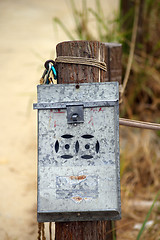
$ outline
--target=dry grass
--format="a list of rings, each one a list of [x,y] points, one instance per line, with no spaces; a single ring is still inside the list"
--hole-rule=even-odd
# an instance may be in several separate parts
[[[124,166],[121,171],[122,179],[122,184],[125,184],[125,186],[130,186],[131,192],[137,191],[137,188],[145,188],[150,187],[158,190],[159,186],[160,172],[160,147],[159,149],[160,144],[160,140],[155,131],[150,130],[128,129],[122,127],[120,132],[121,138],[121,167]]]
[[[122,240],[129,239],[135,240],[138,234],[138,230],[134,229],[134,225],[137,223],[143,223],[146,215],[149,209],[149,205],[145,205],[145,201],[151,200],[151,203],[159,189],[160,170],[159,165],[160,167],[160,140],[156,132],[148,130],[143,130],[121,127],[120,132],[121,160],[121,183],[122,205],[122,220],[118,223],[117,236],[117,240],[124,239]],[[145,230],[143,234],[141,239],[149,240],[153,239],[158,240],[160,235],[160,207],[156,206],[152,212],[149,220],[153,220],[153,225]],[[139,200],[143,200],[143,204],[139,208],[138,202],[135,206],[134,202],[141,201]]]

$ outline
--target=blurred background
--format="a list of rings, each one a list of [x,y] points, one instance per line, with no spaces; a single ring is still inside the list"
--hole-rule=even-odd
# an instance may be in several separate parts
[[[74,0],[44,0],[0,0],[0,74],[1,78],[0,97],[1,118],[0,153],[0,240],[37,239],[36,204],[36,179],[37,157],[36,148],[37,112],[32,110],[33,102],[36,102],[36,87],[44,70],[43,65],[46,60],[55,58],[56,45],[61,41],[82,39],[87,40],[97,40],[105,42],[119,42],[123,44],[123,56],[122,63],[124,80],[128,59],[131,58],[132,64],[120,107],[120,116],[129,118],[160,123],[160,39],[160,26],[159,22],[160,10],[160,4],[158,0],[120,0]],[[158,240],[160,235],[160,207],[158,193],[160,186],[160,131],[143,130],[120,127],[121,173],[122,213],[122,220],[116,223],[117,233],[117,239],[136,239],[149,211],[149,217],[146,221],[146,227],[142,234],[140,239]],[[154,199],[156,203],[152,211],[149,210]]]

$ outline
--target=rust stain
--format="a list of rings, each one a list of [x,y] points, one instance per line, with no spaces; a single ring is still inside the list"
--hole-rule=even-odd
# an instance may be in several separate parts
[[[82,201],[83,199],[80,197],[72,197],[72,199],[78,202]]]
[[[94,125],[93,120],[93,116],[91,116],[90,121],[87,123],[90,124],[91,122],[92,126]]]
[[[86,178],[86,176],[85,175],[82,175],[78,176],[70,176],[70,179],[73,180],[82,180]]]

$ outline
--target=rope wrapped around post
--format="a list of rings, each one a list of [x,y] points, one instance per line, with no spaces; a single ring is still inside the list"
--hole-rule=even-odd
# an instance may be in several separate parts
[[[105,62],[99,61],[97,59],[91,58],[78,57],[68,56],[60,56],[55,59],[55,63],[64,63],[85,65],[96,67],[97,67],[105,71],[107,71],[107,66]]]

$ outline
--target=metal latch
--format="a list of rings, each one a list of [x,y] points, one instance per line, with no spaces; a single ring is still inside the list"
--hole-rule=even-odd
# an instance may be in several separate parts
[[[83,123],[84,121],[84,106],[82,105],[75,105],[77,106],[73,105],[75,106],[66,106],[67,110],[67,123],[72,124],[79,123]]]

